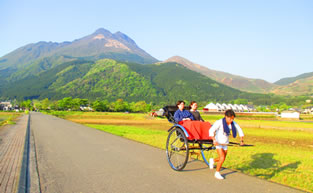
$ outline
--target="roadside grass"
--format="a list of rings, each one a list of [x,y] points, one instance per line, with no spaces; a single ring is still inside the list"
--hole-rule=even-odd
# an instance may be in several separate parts
[[[0,126],[3,126],[9,124],[15,124],[15,122],[16,118],[20,116],[21,114],[22,113],[10,112],[0,112]]]
[[[245,135],[245,143],[255,145],[246,147],[234,146],[229,146],[229,152],[226,160],[223,166],[238,171],[254,176],[311,192],[313,192],[313,132],[313,122],[284,121],[264,120],[254,120],[240,119],[239,116],[236,122],[243,128]],[[166,140],[168,135],[167,130],[173,125],[165,119],[152,118],[144,114],[106,113],[67,112],[63,114],[66,119],[92,127],[100,130],[163,149],[165,149]],[[224,117],[217,115],[202,117],[213,124],[216,120]],[[208,156],[217,156],[216,153],[211,151]],[[238,142],[240,139],[229,139],[234,142]]]

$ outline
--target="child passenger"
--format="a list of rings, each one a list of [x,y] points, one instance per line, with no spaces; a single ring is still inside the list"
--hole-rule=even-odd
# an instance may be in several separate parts
[[[209,134],[213,139],[213,143],[216,147],[217,152],[218,154],[218,158],[212,159],[214,158],[210,158],[209,163],[210,169],[213,169],[214,163],[217,163],[216,167],[215,178],[220,179],[224,179],[224,177],[220,174],[220,170],[225,159],[227,154],[227,146],[229,142],[229,138],[230,132],[231,131],[234,138],[236,137],[237,131],[240,137],[240,145],[244,145],[243,140],[244,134],[242,130],[239,126],[234,120],[235,116],[236,116],[233,110],[228,110],[225,112],[225,116],[223,119],[217,120],[209,130]]]

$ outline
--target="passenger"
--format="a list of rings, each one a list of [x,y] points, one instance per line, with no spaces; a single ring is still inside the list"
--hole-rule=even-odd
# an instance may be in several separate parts
[[[215,178],[220,179],[224,179],[224,177],[220,175],[220,170],[225,159],[226,159],[227,151],[227,146],[229,142],[229,137],[231,129],[232,131],[233,137],[235,138],[238,131],[240,138],[240,145],[244,145],[243,140],[244,134],[242,130],[237,123],[234,122],[235,114],[233,110],[228,110],[225,112],[225,116],[223,119],[217,120],[209,130],[209,134],[213,139],[213,143],[216,147],[217,152],[218,154],[218,158],[212,159],[214,158],[210,158],[209,163],[210,169],[213,169],[214,163],[217,162],[216,170],[215,174]]]
[[[176,105],[178,108],[178,109],[174,114],[174,119],[177,123],[181,121],[188,120],[194,120],[194,118],[192,114],[187,110],[184,110],[184,108],[185,102],[180,100],[181,101],[178,101]]]
[[[205,122],[204,121],[201,116],[199,112],[198,110],[197,112],[198,105],[197,107],[197,103],[196,101],[192,101],[190,104],[190,112],[193,116],[195,120],[201,121]]]

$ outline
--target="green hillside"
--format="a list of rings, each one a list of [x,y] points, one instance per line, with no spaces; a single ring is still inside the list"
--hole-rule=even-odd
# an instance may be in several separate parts
[[[46,70],[42,70],[38,73],[32,73],[20,80],[8,82],[1,90],[1,96],[3,99],[14,98],[21,100],[28,99],[40,99],[49,98],[55,100],[70,96],[73,97],[87,98],[93,100],[99,98],[111,101],[121,98],[127,101],[137,101],[144,100],[147,102],[174,102],[179,99],[187,100],[208,101],[227,101],[239,98],[245,98],[253,101],[262,100],[266,100],[267,95],[247,93],[226,86],[196,72],[192,71],[177,63],[171,63],[144,65],[133,63],[125,63],[119,62],[109,59],[104,59],[96,61],[76,60],[59,64]],[[37,70],[38,65],[35,65],[33,69],[28,70],[32,72]]]
[[[50,88],[54,90],[58,93],[64,96],[69,96],[85,98],[105,98],[109,100],[115,100],[119,98],[122,98],[128,101],[134,101],[143,100],[150,101],[162,97],[162,95],[153,86],[150,81],[139,74],[135,72],[130,70],[126,64],[116,62],[116,61],[108,59],[103,59],[95,62],[86,74],[72,81],[62,85],[62,81],[53,83]],[[61,77],[66,77],[67,73],[67,69],[63,69],[64,72],[60,72],[58,76]],[[71,70],[71,67],[68,67],[68,70]]]
[[[287,85],[284,85],[272,90],[271,92],[280,95],[285,95],[296,96],[303,95],[312,96],[313,94],[313,76],[310,76],[310,77],[299,79]]]
[[[301,79],[310,78],[308,77],[313,77],[313,72],[309,72],[311,73],[306,73],[299,75],[295,77],[291,77],[285,78],[279,80],[274,83],[275,84],[283,86],[283,85],[287,85]]]

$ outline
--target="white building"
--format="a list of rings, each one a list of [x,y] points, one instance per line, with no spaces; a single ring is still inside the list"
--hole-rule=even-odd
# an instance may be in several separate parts
[[[210,112],[218,112],[219,110],[218,106],[213,103],[211,103],[207,105],[204,107],[204,110],[206,110]]]
[[[11,102],[0,102],[0,108],[1,106],[0,110],[2,110],[7,111],[12,109],[12,105]]]
[[[232,108],[229,107],[229,106],[224,103],[222,104],[223,110],[224,111],[225,111]]]
[[[285,111],[281,113],[281,118],[292,119],[300,119],[300,113],[299,112],[295,112]]]

